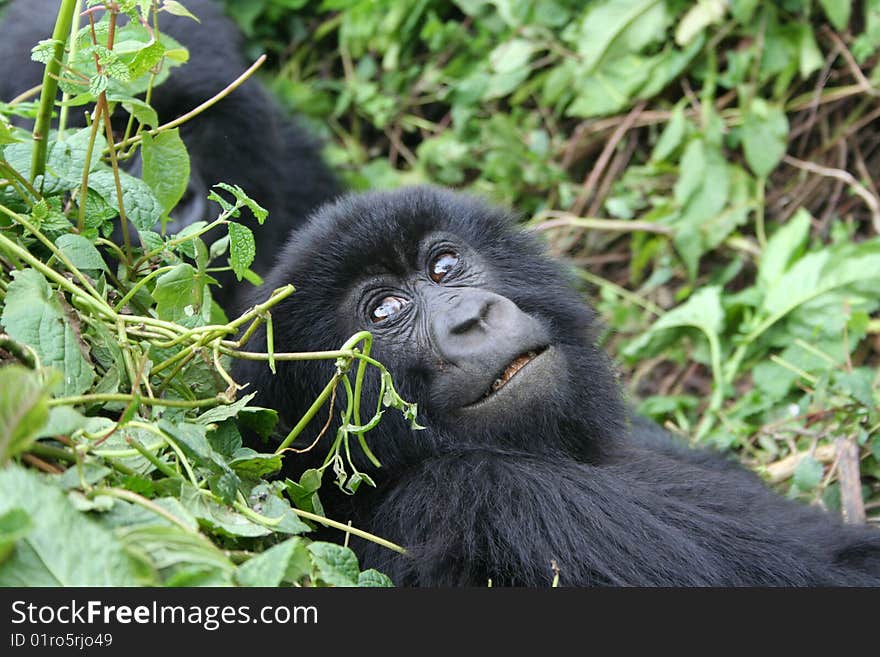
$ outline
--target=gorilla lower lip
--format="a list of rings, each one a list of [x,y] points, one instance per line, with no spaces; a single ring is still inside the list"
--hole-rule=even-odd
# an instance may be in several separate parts
[[[492,395],[506,385],[508,381],[530,362],[543,352],[545,348],[535,350],[531,350],[516,357],[493,383],[484,395],[484,399]]]

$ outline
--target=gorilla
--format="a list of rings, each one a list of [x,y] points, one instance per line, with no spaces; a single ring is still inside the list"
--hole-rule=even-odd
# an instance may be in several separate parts
[[[340,194],[341,184],[321,158],[321,144],[283,111],[257,79],[251,78],[219,103],[181,126],[180,133],[191,158],[191,174],[187,192],[172,214],[167,230],[171,235],[195,221],[214,219],[220,208],[206,199],[210,187],[219,182],[240,185],[252,199],[269,211],[269,218],[263,226],[245,219],[255,234],[257,257],[251,269],[262,275],[270,267],[272,255],[290,228],[299,224],[312,209]],[[210,0],[186,0],[185,5],[201,22],[163,12],[159,19],[160,30],[189,48],[190,62],[173,69],[167,80],[155,88],[150,101],[162,124],[181,116],[222,90],[249,66],[242,54],[243,37],[235,24],[223,14],[218,3]],[[31,48],[39,41],[51,37],[59,0],[15,0],[0,12],[0,100],[7,101],[42,82],[43,66],[30,59]],[[230,271],[215,275],[223,287],[212,289],[214,298],[228,312],[236,309],[239,291],[250,283],[238,284]],[[81,111],[71,111],[71,118],[84,125]],[[127,115],[120,110],[117,117],[127,122]],[[139,162],[131,164],[136,175]],[[296,172],[295,183],[289,173]]]
[[[326,515],[405,546],[406,556],[367,541],[353,539],[363,565],[385,571],[399,586],[549,586],[555,578],[564,586],[753,586],[880,585],[880,531],[843,524],[830,515],[774,494],[753,474],[717,453],[685,448],[653,423],[630,415],[610,361],[594,343],[598,323],[562,268],[547,257],[533,237],[517,229],[510,214],[472,197],[430,186],[346,196],[319,209],[304,227],[293,233],[252,302],[262,301],[276,287],[293,282],[298,291],[273,308],[275,352],[332,350],[363,329],[373,333],[372,355],[388,368],[402,397],[419,403],[418,422],[427,428],[415,432],[399,413],[389,413],[365,437],[381,468],[355,453],[355,464],[376,482],[351,496],[325,484],[320,493]],[[260,405],[279,409],[285,430],[296,424],[336,371],[333,361],[277,361],[274,376],[264,361],[238,360],[236,380],[249,382]],[[320,467],[334,432],[330,430],[306,453],[286,457],[296,471]],[[293,444],[302,450],[321,435],[326,416],[322,410]],[[251,351],[266,351],[266,331],[262,327],[247,346]],[[375,384],[364,387],[366,409],[378,402]]]

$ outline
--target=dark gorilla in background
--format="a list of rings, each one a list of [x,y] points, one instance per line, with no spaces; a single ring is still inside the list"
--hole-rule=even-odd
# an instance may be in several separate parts
[[[376,480],[376,490],[362,485],[355,496],[344,496],[329,482],[320,492],[327,515],[406,546],[408,557],[360,540],[355,545],[364,566],[384,570],[398,585],[550,585],[557,566],[561,585],[771,585],[880,585],[880,531],[845,525],[823,511],[786,500],[768,489],[754,474],[712,452],[686,449],[643,418],[630,420],[610,362],[595,344],[595,319],[558,265],[546,257],[534,238],[516,229],[508,215],[471,197],[433,188],[414,188],[348,197],[321,209],[288,243],[255,300],[263,300],[273,288],[292,282],[298,291],[273,309],[276,352],[334,350],[358,330],[374,334],[373,355],[388,367],[403,398],[420,403],[419,422],[428,428],[413,432],[398,412],[390,411],[366,439],[383,466],[378,470],[361,458],[358,466]],[[260,404],[281,410],[283,425],[293,426],[334,373],[333,361],[278,362],[274,377],[264,362],[238,361],[237,380],[250,382]],[[320,466],[334,433],[332,426],[318,446],[305,454],[287,457],[297,469]],[[305,447],[315,439],[327,416],[321,411],[295,445]],[[262,329],[247,348],[264,351],[267,337]],[[361,408],[375,408],[375,385],[373,395]]]
[[[181,126],[180,133],[191,157],[191,179],[186,195],[173,213],[167,231],[173,234],[194,221],[214,219],[220,209],[205,199],[211,186],[219,182],[241,185],[245,192],[269,211],[269,218],[262,227],[249,217],[244,219],[256,233],[257,257],[252,269],[264,275],[291,226],[299,225],[316,206],[337,196],[341,189],[336,177],[322,161],[320,144],[283,111],[257,80],[252,77],[218,104]],[[186,0],[185,5],[202,23],[162,12],[159,19],[160,31],[173,37],[190,50],[190,62],[173,69],[168,79],[153,90],[152,102],[162,124],[181,116],[222,90],[248,67],[241,53],[242,36],[236,25],[222,13],[219,4],[210,0]],[[44,66],[30,59],[31,48],[40,40],[50,38],[60,0],[15,0],[0,11],[0,100],[7,101],[41,82]],[[217,275],[223,288],[212,288],[213,296],[227,311],[236,311],[239,288],[250,287],[249,283],[238,284],[231,273]],[[83,107],[70,109],[70,119],[83,125]],[[127,121],[127,115],[121,109],[117,113]]]

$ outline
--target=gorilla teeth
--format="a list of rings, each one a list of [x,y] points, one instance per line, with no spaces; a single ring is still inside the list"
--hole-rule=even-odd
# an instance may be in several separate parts
[[[483,397],[487,397],[496,392],[501,388],[517,373],[527,364],[537,356],[536,351],[530,351],[525,354],[519,356],[510,363],[499,378],[495,379],[490,388]]]

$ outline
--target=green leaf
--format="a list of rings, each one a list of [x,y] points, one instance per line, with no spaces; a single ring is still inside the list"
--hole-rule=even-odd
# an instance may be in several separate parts
[[[863,294],[870,294],[880,288],[880,240],[875,238],[856,244],[843,244],[838,247],[807,254],[792,265],[768,291],[765,297],[763,307],[767,314],[778,319],[814,300],[834,291],[850,289],[854,292],[864,290]]]
[[[807,492],[811,491],[817,487],[821,481],[823,474],[823,465],[810,455],[805,455],[798,464],[794,472],[794,484],[801,490]]]
[[[741,133],[745,159],[756,176],[765,177],[778,165],[786,151],[789,126],[785,112],[781,106],[771,105],[762,99],[754,98],[744,117]]]
[[[178,128],[160,133],[154,137],[144,132],[142,146],[143,168],[142,179],[150,188],[161,206],[163,215],[169,214],[181,199],[186,191],[190,175],[190,159],[185,145],[179,135]]]
[[[186,263],[180,263],[158,277],[152,295],[157,303],[156,310],[160,319],[175,321],[197,314],[202,302],[204,281],[197,274],[196,270],[190,265]]]
[[[815,36],[811,24],[804,24],[800,26],[799,68],[801,77],[805,79],[809,77],[812,73],[821,69],[824,63],[824,57],[815,40]]]
[[[819,0],[819,3],[822,7],[826,15],[836,30],[841,31],[845,30],[849,23],[851,9],[853,3],[849,0]]]
[[[60,302],[42,274],[32,269],[11,272],[14,280],[8,286],[5,307],[0,320],[10,336],[34,349],[40,357],[43,366],[56,368],[64,374],[61,389],[64,395],[78,395],[90,387],[95,375],[93,368],[84,355],[86,348],[71,324],[66,318]]]
[[[63,42],[53,39],[45,39],[40,41],[31,49],[31,59],[36,62],[44,64],[51,62],[54,57],[54,51],[57,46],[63,46]]]
[[[197,22],[201,21],[194,15],[183,5],[175,0],[165,0],[162,4],[162,10],[169,12],[171,14],[191,18]]]
[[[683,46],[688,44],[711,25],[719,23],[725,16],[728,4],[726,0],[700,0],[691,7],[679,21],[675,33],[675,41],[678,45]]]
[[[55,240],[55,244],[77,269],[88,271],[107,271],[106,263],[92,241],[80,235],[72,233],[68,233],[60,236]]]
[[[805,209],[800,208],[790,219],[771,236],[762,255],[758,272],[758,281],[760,286],[767,288],[778,280],[790,265],[794,261],[800,256],[809,236],[811,224],[811,217]]]
[[[658,162],[668,160],[674,151],[681,145],[687,129],[687,123],[684,113],[684,101],[675,106],[673,110],[670,118],[659,138],[655,146],[651,155],[651,161]]]
[[[666,3],[662,0],[606,0],[592,4],[581,25],[578,47],[585,73],[589,74],[599,66],[605,58],[628,53],[637,53],[649,44],[662,40],[671,17],[667,12]]]
[[[229,241],[230,251],[229,261],[238,280],[241,281],[244,274],[254,260],[256,253],[256,247],[253,232],[247,227],[238,223],[233,222],[228,224],[230,243]]]
[[[394,585],[390,578],[382,573],[374,569],[369,569],[359,573],[357,585],[359,587],[393,587]]]
[[[30,517],[32,528],[25,536],[16,542],[14,551],[0,566],[0,586],[134,586],[155,584],[154,575],[138,560],[125,550],[115,535],[75,510],[60,489],[46,483],[43,478],[16,465],[10,464],[0,472],[0,517],[12,510],[21,510]]]
[[[300,537],[293,537],[264,551],[260,554],[253,557],[239,567],[236,573],[236,579],[240,586],[265,587],[277,587],[283,582],[298,583],[310,572],[311,560],[305,542]]]
[[[13,550],[16,542],[29,534],[33,527],[33,524],[29,514],[21,508],[13,508],[8,510],[0,516],[0,566],[6,560]]]
[[[314,577],[331,586],[337,586],[348,587],[357,586],[359,575],[359,567],[357,557],[350,549],[340,545],[317,541],[309,544],[308,549],[312,556],[314,567],[313,573]]]
[[[142,180],[124,172],[119,171],[123,193],[123,202],[126,216],[139,231],[146,231],[151,229],[159,220],[162,215],[162,207],[154,195],[152,189]],[[114,175],[112,170],[98,170],[91,174],[88,181],[89,187],[99,194],[110,206],[119,211],[119,206]]]
[[[44,385],[43,378],[39,373],[16,364],[0,367],[0,464],[4,463],[14,456],[26,450],[36,437],[41,428],[46,424],[49,416],[48,401],[50,396]]]
[[[270,454],[260,453],[248,448],[241,448],[235,451],[234,457],[229,463],[230,467],[240,476],[254,479],[264,477],[269,474],[280,471],[283,464],[281,454]]]

